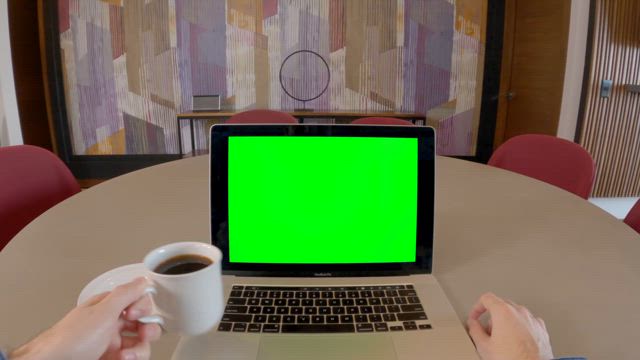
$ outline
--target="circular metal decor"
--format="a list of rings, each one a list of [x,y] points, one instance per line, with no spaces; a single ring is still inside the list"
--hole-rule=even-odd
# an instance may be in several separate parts
[[[306,102],[314,100],[318,98],[324,94],[328,88],[330,81],[330,69],[328,64],[324,58],[319,54],[311,50],[299,50],[292,53],[285,58],[281,65],[279,75],[279,79],[281,87],[286,94],[293,99],[303,103],[303,109],[306,110],[305,106]]]

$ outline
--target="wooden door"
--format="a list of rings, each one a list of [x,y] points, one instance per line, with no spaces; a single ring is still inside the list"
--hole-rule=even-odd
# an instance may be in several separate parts
[[[505,0],[505,27],[499,105],[494,148],[513,136],[528,133],[536,133],[556,135],[558,126],[563,90],[571,6],[571,0]]]
[[[640,85],[640,0],[596,0],[594,17],[590,74],[588,82],[583,122],[580,132],[580,144],[590,152],[596,162],[597,174],[593,192],[593,197],[634,197],[640,195],[640,93],[629,91],[626,85]],[[603,80],[611,80],[613,84],[610,97],[601,96],[600,88]]]

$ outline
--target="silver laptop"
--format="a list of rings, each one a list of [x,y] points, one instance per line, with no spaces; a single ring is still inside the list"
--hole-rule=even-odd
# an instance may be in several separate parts
[[[249,359],[272,360],[327,359],[401,359],[477,359],[476,352],[460,321],[432,273],[433,251],[435,143],[434,130],[428,127],[337,125],[214,125],[211,130],[211,242],[222,250],[226,308],[221,323],[211,332],[203,336],[181,340],[174,357],[184,359]]]

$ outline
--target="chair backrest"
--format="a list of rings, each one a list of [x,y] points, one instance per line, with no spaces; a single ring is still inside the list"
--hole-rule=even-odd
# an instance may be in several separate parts
[[[23,228],[34,219],[47,210],[65,199],[79,192],[80,188],[73,175],[62,161],[52,153],[47,150],[32,145],[19,145],[0,148],[0,250]]]
[[[522,174],[543,181],[561,188],[587,199],[592,189],[595,176],[595,163],[589,153],[579,145],[570,141],[547,135],[535,134],[528,134],[513,137],[499,147],[493,154],[488,163],[490,165]]]
[[[389,125],[410,126],[415,125],[409,121],[401,119],[388,117],[365,117],[367,118],[362,118],[352,121],[351,124],[370,125]]]
[[[271,110],[257,109],[255,110],[250,110],[235,114],[226,121],[227,124],[258,124],[265,123],[263,124],[276,123],[286,123],[297,124],[298,122],[296,118],[287,113]]]
[[[624,222],[640,234],[640,199],[639,199],[630,210],[624,220]]]

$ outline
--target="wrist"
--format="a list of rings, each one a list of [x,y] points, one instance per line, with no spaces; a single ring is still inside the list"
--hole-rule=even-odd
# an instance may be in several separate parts
[[[58,359],[54,353],[52,344],[48,344],[48,334],[46,332],[27,342],[8,354],[8,360],[53,360]]]

